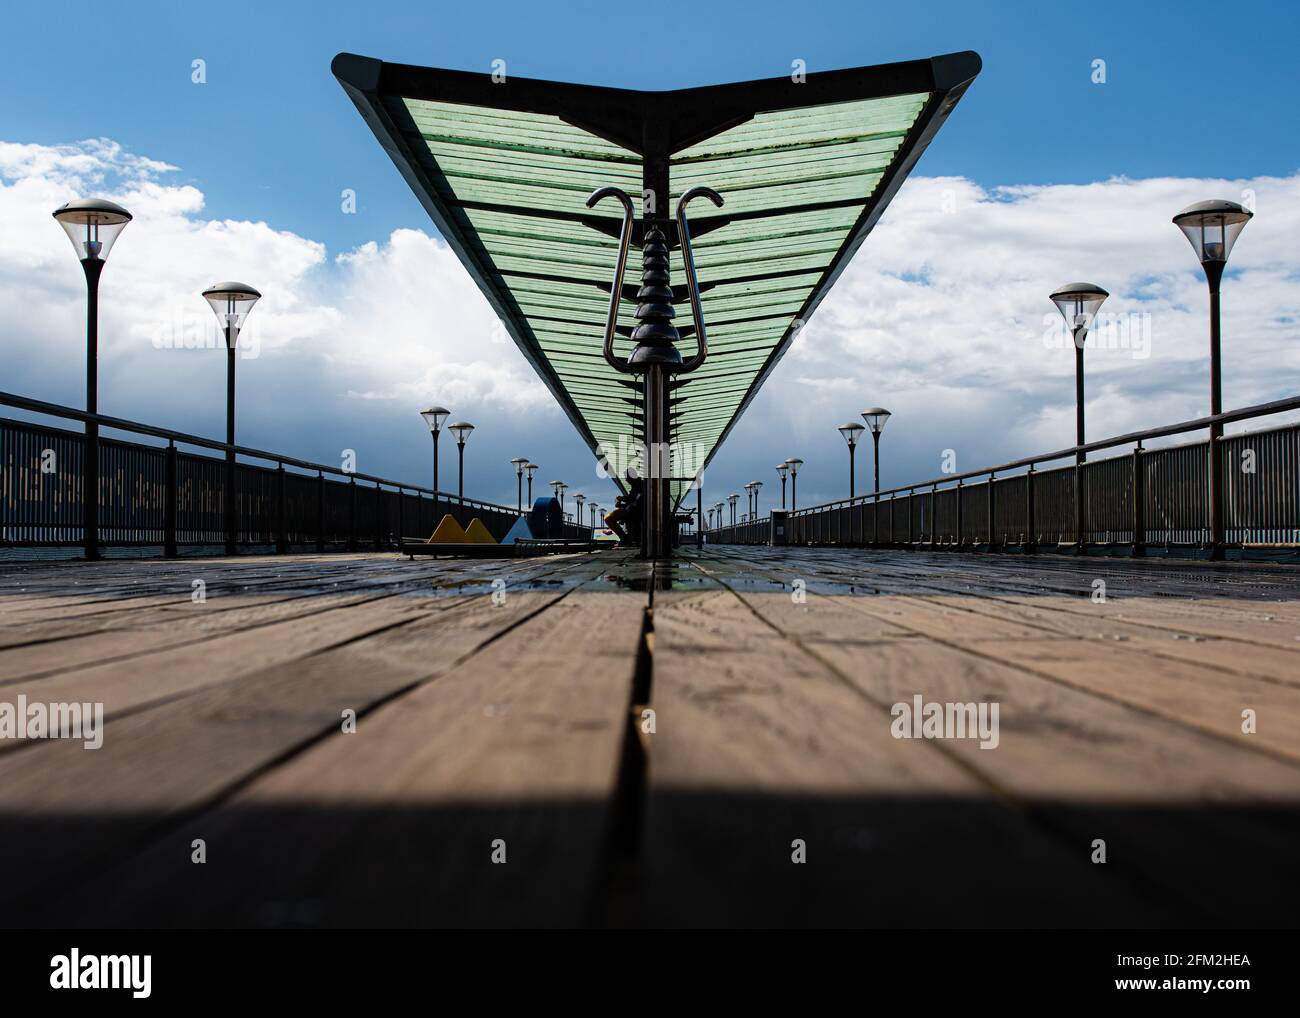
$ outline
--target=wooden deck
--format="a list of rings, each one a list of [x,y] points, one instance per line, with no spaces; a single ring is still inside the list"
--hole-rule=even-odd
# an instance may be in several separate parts
[[[660,573],[618,551],[513,561],[415,561],[382,554],[8,565],[0,568],[0,702],[102,701],[107,715],[102,749],[67,740],[0,740],[0,912],[4,926],[673,925],[1067,926],[1294,925],[1300,903],[1300,571],[1279,567],[831,550],[740,548],[687,553]],[[890,707],[919,695],[927,702],[997,702],[1001,729],[994,750],[971,739],[895,739]],[[1255,711],[1257,733],[1242,733],[1243,710]],[[1106,841],[1106,864],[1091,862],[1096,838]],[[341,731],[344,710],[357,713],[355,734]],[[206,584],[206,602],[191,600],[196,579]],[[191,861],[201,838],[207,862]]]

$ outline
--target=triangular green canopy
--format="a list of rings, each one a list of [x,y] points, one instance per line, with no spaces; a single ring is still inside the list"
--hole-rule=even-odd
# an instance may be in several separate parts
[[[672,440],[696,453],[683,459],[691,476],[703,468],[868,232],[981,66],[977,54],[966,52],[909,62],[665,92],[642,92],[393,64],[344,53],[334,59],[333,71],[520,347],[595,453],[634,446],[642,439],[639,390],[634,379],[613,370],[602,357],[601,343],[616,255],[620,211],[613,201],[588,211],[584,200],[597,188],[614,184],[639,200],[644,215],[669,220],[681,193],[705,184],[725,197],[721,210],[701,202],[690,222],[709,340],[709,357],[698,370],[678,380],[672,394]],[[684,356],[694,352],[689,301],[677,303]],[[671,270],[674,284],[686,282],[674,245]],[[624,300],[623,331],[630,332],[635,302]],[[616,352],[626,357],[631,344],[623,338]],[[684,491],[687,477],[675,483],[675,498]]]

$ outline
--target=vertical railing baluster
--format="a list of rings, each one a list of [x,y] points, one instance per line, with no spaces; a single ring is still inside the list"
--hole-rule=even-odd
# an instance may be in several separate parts
[[[286,554],[289,546],[288,533],[287,484],[287,475],[282,461],[277,467],[276,477],[277,481],[277,494],[276,498],[277,512],[276,530],[277,534],[276,546],[278,554]]]
[[[318,471],[317,486],[317,538],[316,547],[318,553],[324,553],[326,544],[325,482],[323,471]]]
[[[178,557],[177,528],[178,478],[177,450],[174,441],[169,440],[165,455],[164,512],[163,522],[164,536],[164,556],[170,558]]]
[[[987,533],[988,543],[987,547],[989,552],[994,551],[996,530],[995,517],[995,508],[994,481],[996,475],[990,472],[987,484]]]

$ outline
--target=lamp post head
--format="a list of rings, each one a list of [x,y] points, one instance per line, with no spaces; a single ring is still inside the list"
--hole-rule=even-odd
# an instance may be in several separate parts
[[[73,245],[79,261],[102,261],[106,259],[113,244],[119,234],[132,219],[132,215],[120,205],[103,199],[84,199],[68,202],[54,212],[53,216],[64,229]]]
[[[790,472],[791,476],[797,476],[799,468],[803,465],[804,461],[798,458],[792,458],[786,461],[786,465]]]
[[[528,463],[528,459],[521,457],[517,457],[510,460],[511,463],[516,469],[517,476],[522,476]]]
[[[203,291],[202,295],[209,304],[221,325],[227,339],[228,346],[233,347],[248,315],[255,304],[262,296],[259,291],[249,285],[234,281],[225,281],[213,285]]]
[[[1066,283],[1049,296],[1064,318],[1068,327],[1073,331],[1088,328],[1093,320],[1096,313],[1109,295],[1108,291],[1094,284],[1083,282]]]
[[[1189,206],[1173,217],[1173,223],[1181,229],[1191,244],[1202,266],[1215,263],[1221,266],[1228,258],[1237,238],[1254,214],[1235,202],[1220,200],[1207,200]]]
[[[755,480],[750,483],[756,493],[763,486],[763,482],[759,480]]]
[[[431,433],[436,434],[440,432],[446,419],[449,415],[449,410],[440,406],[430,406],[419,412],[428,426]]]
[[[455,436],[458,445],[463,446],[474,429],[473,425],[464,421],[459,421],[448,426],[448,430]]]
[[[865,429],[863,425],[855,422],[850,422],[840,425],[837,429],[844,438],[849,448],[854,448],[860,435]]]
[[[536,464],[529,462],[523,467],[530,482],[534,477],[536,472],[539,468]]]
[[[870,407],[860,413],[866,422],[868,428],[873,434],[878,436],[883,430],[888,420],[892,416],[891,412],[882,407]]]
[[[776,471],[783,482],[786,479],[788,470],[788,463],[782,462],[775,467]]]

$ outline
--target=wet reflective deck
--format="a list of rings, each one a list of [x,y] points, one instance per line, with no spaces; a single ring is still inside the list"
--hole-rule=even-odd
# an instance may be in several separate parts
[[[805,549],[731,548],[686,554],[658,572],[618,551],[511,561],[413,561],[390,554],[19,564],[0,567],[0,713],[6,704],[103,703],[102,747],[15,732],[0,740],[0,908],[3,925],[406,925],[843,924],[880,926],[1294,924],[1300,889],[1292,874],[1300,823],[1300,570],[1278,567]]]

